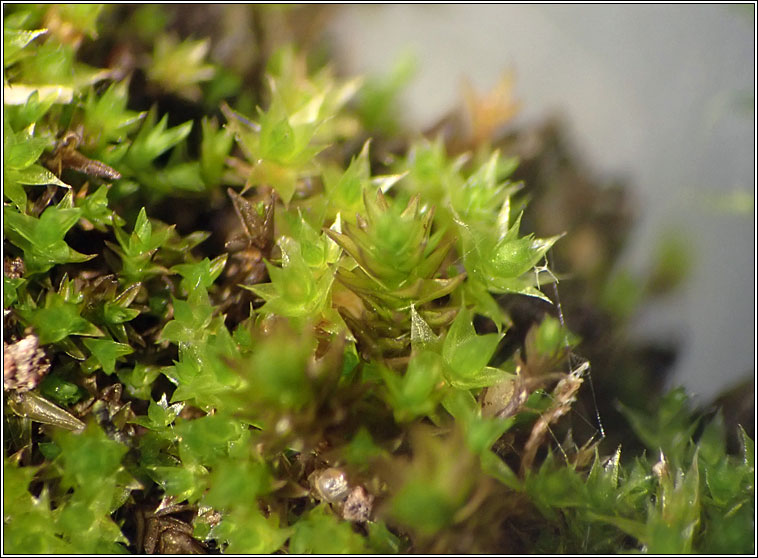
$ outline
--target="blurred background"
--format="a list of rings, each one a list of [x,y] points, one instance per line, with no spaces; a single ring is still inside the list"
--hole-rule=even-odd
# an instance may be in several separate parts
[[[657,298],[632,317],[631,333],[641,339],[664,340],[677,348],[664,384],[668,387],[682,385],[701,405],[738,383],[753,392],[755,363],[755,119],[755,30],[753,5],[478,5],[341,5],[330,14],[326,29],[341,74],[389,75],[395,62],[410,54],[416,59],[415,72],[400,96],[408,128],[429,129],[453,107],[461,105],[464,79],[481,94],[496,87],[502,75],[513,72],[513,95],[522,103],[513,127],[537,126],[546,119],[557,118],[587,172],[602,181],[623,180],[633,218],[623,250],[614,265],[629,281],[644,275],[657,257],[675,269],[681,265],[682,283],[667,296]]]

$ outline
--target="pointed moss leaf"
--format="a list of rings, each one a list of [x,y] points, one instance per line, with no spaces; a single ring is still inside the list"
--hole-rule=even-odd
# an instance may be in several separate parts
[[[127,110],[128,94],[128,80],[114,82],[100,95],[96,94],[94,88],[90,90],[84,102],[84,125],[87,130],[98,131],[95,135],[100,147],[112,141],[124,139],[129,131],[134,129],[145,116],[147,112],[138,112]]]
[[[532,241],[525,237],[499,243],[492,256],[492,266],[498,277],[517,277],[530,270],[541,256],[535,257],[535,251],[532,247]]]
[[[96,191],[82,198],[76,200],[77,205],[82,211],[82,217],[88,220],[97,229],[104,232],[108,226],[113,226],[114,223],[121,225],[125,223],[108,205],[108,198],[109,186],[104,184],[99,187]]]
[[[308,222],[304,217],[302,212],[298,211],[297,218],[293,216],[289,220],[291,226],[293,238],[298,242],[303,259],[308,266],[314,268],[321,268],[325,266],[327,262],[327,252],[328,246],[327,241],[331,242],[326,235],[318,233]]]
[[[546,461],[536,474],[529,475],[525,480],[525,487],[527,492],[541,511],[546,514],[551,515],[555,513],[551,508],[575,507],[581,505],[585,498],[585,487],[579,473],[571,468],[556,468]]]
[[[497,367],[485,366],[472,377],[464,377],[454,374],[449,374],[448,377],[451,385],[460,389],[474,389],[492,386],[504,380],[510,373]]]
[[[368,157],[369,141],[367,140],[358,156],[353,158],[348,167],[341,176],[337,176],[337,171],[328,170],[324,175],[324,185],[327,195],[335,208],[347,215],[352,215],[361,209],[364,189],[366,188],[370,173]]]
[[[46,271],[56,264],[63,263],[77,263],[87,261],[97,256],[82,254],[70,248],[63,240],[59,240],[52,243],[41,246],[33,246],[28,250],[25,249],[25,259],[27,274],[30,275]]]
[[[152,231],[151,225],[147,217],[145,208],[142,206],[134,226],[134,233],[142,246],[145,246],[149,243]]]
[[[474,329],[472,321],[472,313],[464,308],[460,310],[448,332],[442,347],[442,355],[448,366],[446,377],[452,385],[460,387],[483,387],[499,380],[505,372],[486,367],[503,335],[495,333],[483,335],[477,335]]]
[[[325,92],[321,92],[305,103],[300,109],[293,113],[290,119],[291,124],[294,126],[309,124],[316,122],[318,118],[325,99]]]
[[[263,120],[261,127],[261,137],[260,142],[261,154],[264,158],[285,163],[293,154],[295,147],[295,143],[294,130],[286,118],[274,122]]]
[[[181,284],[184,290],[189,293],[200,287],[208,290],[218,277],[225,266],[229,254],[222,254],[211,261],[207,258],[195,263],[178,264],[170,269],[183,277]]]
[[[709,496],[716,505],[723,507],[728,507],[741,497],[749,488],[748,476],[752,476],[748,471],[736,469],[728,459],[724,459],[720,462],[709,465],[703,464],[703,472]]]
[[[175,146],[187,137],[191,130],[193,122],[189,121],[172,128],[167,128],[168,115],[164,115],[158,123],[154,124],[155,111],[151,109],[141,127],[139,132],[133,141],[126,155],[126,163],[135,170],[149,168],[150,162],[163,153]]]
[[[201,121],[202,137],[200,151],[200,163],[201,175],[206,187],[214,187],[220,184],[226,159],[231,150],[234,140],[233,136],[226,127],[220,129],[216,120],[210,120],[205,116]]]
[[[58,204],[56,204],[56,208],[61,209],[70,209],[75,208],[74,203],[74,194],[73,190],[69,189],[68,188]]]
[[[752,506],[743,505],[734,507],[726,515],[714,510],[709,510],[707,527],[703,531],[705,536],[697,542],[697,552],[722,555],[739,554],[750,554],[754,552],[755,544],[755,539],[753,535],[754,527],[754,514]]]
[[[427,348],[433,348],[439,341],[438,337],[418,313],[415,308],[415,305],[411,304],[411,342],[413,350],[416,351]]]
[[[48,292],[44,307],[32,309],[20,309],[19,312],[23,319],[33,327],[39,336],[39,343],[43,345],[63,340],[69,335],[92,336],[102,336],[103,334],[98,328],[80,316],[80,309],[78,305],[67,302],[60,294],[53,292]]]
[[[331,228],[324,231],[330,239],[342,249],[346,251],[353,258],[359,257],[360,250],[354,240],[342,232],[342,224],[340,220],[340,231],[334,226]]]
[[[221,403],[221,395],[230,391],[239,389],[240,379],[226,364],[212,354],[207,343],[204,347],[209,354],[192,354],[182,349],[187,344],[180,344],[180,360],[175,365],[161,370],[177,387],[172,396],[171,401],[174,402],[194,400],[194,404],[202,408],[219,407]]]
[[[26,194],[21,185],[43,186],[50,185],[55,185],[70,189],[70,186],[59,179],[51,172],[40,165],[32,164],[31,166],[21,169],[6,168],[4,172],[4,178],[6,182],[4,190],[4,194],[20,209],[25,209]],[[11,192],[6,192],[6,188],[13,188]]]
[[[313,160],[326,146],[320,144],[310,145],[318,128],[317,124],[301,125],[294,128],[295,136],[295,149],[293,154],[287,163],[305,173],[314,169]]]
[[[408,175],[408,171],[390,175],[379,175],[371,177],[370,182],[371,187],[379,190],[383,193],[387,192],[398,182]]]
[[[599,513],[606,513],[611,514],[617,511],[623,514],[624,503],[619,502],[618,494],[620,446],[614,455],[607,460],[601,459],[597,452],[591,469],[587,479],[587,494],[593,510]]]
[[[24,211],[27,204],[27,198],[26,193],[20,181],[14,175],[19,171],[15,171],[6,169],[4,173],[3,195],[20,211]]]
[[[338,212],[332,225],[327,230],[332,232],[330,234],[325,229],[324,234],[324,241],[326,245],[326,262],[330,264],[336,263],[339,259],[342,252],[342,249],[338,243],[330,235],[335,233],[337,234],[341,233],[342,223],[341,214]]]
[[[467,445],[473,453],[481,456],[488,452],[493,445],[513,424],[513,420],[491,419],[482,418],[480,405],[468,389],[456,389],[448,392],[442,402],[444,407],[456,420],[463,427]]]
[[[18,81],[30,84],[50,84],[74,87],[76,74],[74,57],[75,53],[72,45],[53,40],[50,40],[35,44],[35,56],[22,58],[18,63],[22,79]]]
[[[450,413],[456,420],[464,423],[470,420],[474,416],[480,414],[480,407],[476,400],[470,391],[466,390],[450,390],[445,396],[442,403],[446,411]]]
[[[512,192],[512,188],[506,188],[505,184],[498,182],[499,152],[494,152],[488,161],[483,164],[467,179],[462,187],[450,189],[450,196],[452,205],[455,211],[467,222],[494,223],[494,209],[502,206],[507,200],[507,196]]]
[[[81,210],[77,208],[61,209],[54,207],[48,207],[43,213],[40,218],[35,233],[35,240],[39,245],[48,246],[52,245],[61,240],[72,226],[77,223],[81,215]]]
[[[123,356],[133,353],[133,348],[129,345],[117,342],[107,339],[84,339],[83,343],[90,351],[105,373],[112,374],[115,370],[115,364],[117,359]]]
[[[274,53],[267,67],[269,74],[269,84],[274,104],[279,103],[292,117],[293,126],[296,122],[308,123],[323,122],[327,125],[320,133],[327,141],[341,132],[339,110],[355,92],[361,83],[359,78],[340,83],[336,82],[329,67],[320,69],[311,75],[307,70],[304,53],[296,53],[291,46],[286,46]]]
[[[5,67],[9,66],[24,56],[27,56],[33,53],[23,51],[28,45],[38,37],[47,33],[48,29],[24,30],[16,30],[10,29],[4,26],[3,41],[3,61]]]
[[[144,400],[151,400],[151,390],[153,383],[160,374],[160,367],[142,364],[137,364],[132,368],[122,368],[117,371],[118,378],[124,385],[128,394],[134,397]]]
[[[384,367],[378,368],[388,389],[388,400],[394,411],[396,419],[400,422],[410,421],[417,417],[431,414],[437,406],[442,396],[442,392],[438,389],[442,375],[443,364],[438,354],[428,351],[422,351],[413,356],[404,375],[399,377],[392,371]]]
[[[440,204],[445,200],[447,191],[455,192],[463,187],[463,180],[455,163],[449,160],[440,135],[434,142],[423,140],[414,144],[411,149],[404,166],[409,172],[408,178],[405,183],[413,191],[421,193],[431,203]]]
[[[539,298],[547,302],[552,304],[552,301],[543,293],[534,286],[535,278],[528,274],[518,278],[502,278],[490,276],[485,283],[490,292],[499,293],[519,294]]]
[[[106,322],[110,324],[119,324],[127,322],[137,317],[140,313],[139,309],[126,308],[118,304],[110,302],[105,302],[103,309],[103,317]]]
[[[125,278],[127,283],[134,283],[139,282],[151,275],[162,273],[169,273],[166,269],[156,264],[151,261],[155,251],[160,247],[168,250],[169,244],[177,235],[174,230],[174,225],[168,226],[158,222],[150,223],[143,206],[136,221],[134,231],[129,236],[118,226],[114,226],[114,232],[119,244],[120,248],[107,241],[107,245],[122,258],[123,264],[121,275]]]
[[[41,120],[54,103],[54,99],[50,98],[43,100],[40,99],[39,91],[35,90],[28,97],[24,103],[14,106],[6,102],[6,111],[5,116],[11,127],[17,130],[26,129],[31,125]]]
[[[605,460],[601,459],[597,451],[592,467],[588,476],[588,484],[591,490],[593,489],[592,485],[593,483],[602,488],[606,483],[610,489],[606,489],[607,495],[612,498],[615,498],[614,490],[618,487],[619,481],[619,477],[621,450],[621,446],[619,446],[614,454],[609,459]]]
[[[175,497],[179,501],[186,500],[195,501],[201,496],[204,489],[207,477],[207,470],[200,466],[185,466],[181,467],[161,466],[153,466],[148,468],[147,471],[152,479],[162,488],[166,495]]]
[[[464,252],[464,263],[469,273],[493,292],[523,294],[548,300],[534,285],[538,283],[539,276],[531,276],[531,271],[561,235],[543,239],[536,239],[530,236],[518,238],[518,229],[520,225],[520,216],[512,226],[498,237],[495,231],[486,228],[476,229],[462,221],[459,216],[455,218],[461,236]]]
[[[231,132],[248,160],[256,160],[260,155],[260,138],[261,126],[240,113],[236,112],[224,103],[221,107],[221,109],[227,121],[225,128]]]
[[[475,417],[467,424],[465,434],[468,447],[474,453],[478,455],[482,455],[489,452],[495,443],[513,424],[514,420],[502,420],[497,418],[489,419],[479,417]]]
[[[174,320],[167,323],[161,334],[161,338],[177,343],[187,343],[200,342],[207,333],[207,328],[211,320],[213,310],[203,290],[193,290],[188,301],[173,299],[174,313]]]
[[[271,284],[266,284],[250,286],[241,285],[265,299],[266,303],[262,309],[266,313],[273,313],[288,317],[300,317],[320,313],[326,303],[334,277],[334,269],[317,270],[309,268],[303,257],[299,243],[290,237],[282,237],[279,241],[282,251],[283,268],[278,268],[266,262],[271,280]]]
[[[659,505],[648,517],[647,531],[644,540],[650,552],[665,554],[677,553],[682,554],[692,552],[695,533],[700,515],[700,488],[698,460],[693,458],[692,464],[687,472],[677,471],[670,471],[675,479],[665,477],[661,479],[661,485],[662,494],[659,500]]]
[[[151,401],[148,408],[147,415],[153,429],[162,429],[173,423],[176,418],[184,407],[184,403],[176,403],[172,405],[168,404],[165,393],[158,402]]]
[[[15,139],[9,141],[8,133],[4,134],[6,143],[4,150],[5,164],[8,168],[18,170],[25,169],[37,161],[47,146],[48,142],[42,138],[28,136],[23,132],[17,134]]]

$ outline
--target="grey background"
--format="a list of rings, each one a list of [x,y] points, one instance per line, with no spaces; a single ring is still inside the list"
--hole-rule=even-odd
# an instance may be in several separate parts
[[[674,296],[644,311],[635,322],[636,334],[675,336],[683,348],[670,384],[683,385],[702,403],[738,380],[755,373],[755,125],[753,109],[744,107],[746,96],[752,108],[755,91],[755,34],[753,6],[693,5],[409,5],[339,6],[329,28],[349,73],[385,74],[402,53],[410,51],[418,58],[418,70],[403,99],[410,123],[422,129],[460,102],[460,84],[466,76],[480,93],[492,88],[505,70],[515,69],[517,97],[522,101],[521,123],[533,122],[557,111],[567,121],[581,157],[599,174],[627,176],[641,213],[627,253],[623,257],[624,265],[641,272],[650,261],[657,237],[671,228],[687,234],[696,260],[686,285]],[[742,211],[726,211],[718,205],[731,196],[748,197]]]

